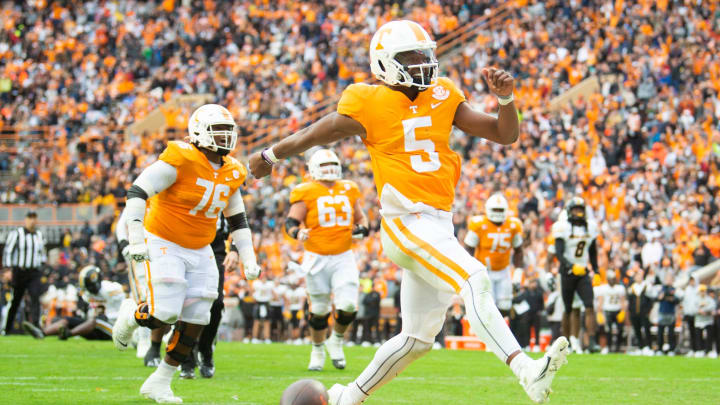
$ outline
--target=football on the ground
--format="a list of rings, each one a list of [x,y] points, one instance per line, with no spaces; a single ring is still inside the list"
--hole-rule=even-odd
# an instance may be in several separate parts
[[[298,381],[297,381],[286,388],[280,401],[280,405],[328,405],[328,396],[324,385],[319,381],[312,379],[303,379]]]

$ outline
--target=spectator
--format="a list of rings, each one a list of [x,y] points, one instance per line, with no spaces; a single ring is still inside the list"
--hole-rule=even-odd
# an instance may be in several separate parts
[[[698,349],[695,353],[695,357],[701,357],[710,356],[711,354],[715,332],[714,329],[714,315],[717,310],[716,300],[707,294],[707,285],[701,284],[698,288],[699,295],[698,304],[698,308],[695,325],[697,338],[699,342]],[[717,358],[717,352],[714,352],[713,357]]]
[[[685,328],[688,332],[690,344],[690,350],[687,354],[687,357],[693,357],[700,348],[696,326],[696,317],[698,313],[698,307],[700,298],[697,283],[694,277],[690,277],[687,285],[684,290],[682,300],[683,321],[684,321]]]
[[[364,307],[364,312],[365,320],[363,326],[363,331],[362,338],[363,346],[379,343],[379,326],[380,308],[381,296],[376,283],[371,290],[363,297],[362,303]]]
[[[633,353],[637,355],[642,354],[648,356],[653,354],[652,347],[649,315],[653,305],[653,301],[650,297],[653,287],[652,276],[644,277],[644,273],[640,270],[634,274],[634,282],[630,287],[628,293],[628,310],[638,349]]]
[[[659,302],[658,323],[658,347],[655,355],[664,355],[675,356],[676,341],[675,330],[676,308],[680,300],[673,285],[674,278],[672,274],[667,274],[663,283],[660,287],[657,298]],[[665,344],[665,331],[667,331],[668,337],[668,345]]]

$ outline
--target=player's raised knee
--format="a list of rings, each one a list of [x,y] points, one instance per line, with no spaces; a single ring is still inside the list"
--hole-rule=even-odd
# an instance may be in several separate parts
[[[463,290],[467,290],[473,294],[478,294],[492,291],[491,290],[491,281],[488,276],[487,271],[483,269],[472,274],[470,276],[462,287]]]

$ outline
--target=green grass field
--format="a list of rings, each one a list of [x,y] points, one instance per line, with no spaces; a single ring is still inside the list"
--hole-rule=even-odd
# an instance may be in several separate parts
[[[111,342],[92,342],[73,339],[64,343],[53,338],[38,341],[22,336],[0,337],[0,404],[129,404],[152,403],[138,395],[139,387],[150,372],[132,352],[122,353],[114,350]],[[570,355],[569,362],[556,376],[550,403],[556,404],[652,404],[720,404],[720,360],[658,357],[649,358],[620,355]],[[172,386],[176,394],[183,398],[185,403],[208,404],[277,404],[284,388],[296,380],[309,377],[318,379],[328,387],[337,382],[349,383],[370,360],[375,348],[347,347],[348,369],[341,371],[335,370],[328,359],[325,372],[317,373],[306,372],[309,346],[267,345],[252,345],[220,342],[216,358],[217,373],[213,379],[181,380],[176,376]],[[391,383],[374,394],[365,404],[527,404],[531,403],[507,367],[489,353],[441,350],[432,352],[412,365]]]

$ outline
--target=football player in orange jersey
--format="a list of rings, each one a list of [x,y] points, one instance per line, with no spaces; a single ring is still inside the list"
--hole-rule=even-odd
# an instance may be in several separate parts
[[[300,184],[291,191],[290,200],[291,205],[285,225],[288,235],[303,242],[305,251],[302,264],[303,273],[307,274],[307,288],[310,304],[310,317],[308,322],[311,328],[312,348],[308,369],[312,371],[322,371],[325,361],[325,345],[335,368],[344,370],[346,363],[343,348],[344,333],[355,318],[358,304],[359,271],[351,247],[353,237],[360,238],[368,236],[368,221],[359,206],[361,193],[357,184],[349,180],[343,180],[340,161],[335,153],[327,149],[320,149],[313,154],[308,163],[310,175],[313,181]],[[331,310],[330,294],[334,295],[335,314],[334,331],[326,342],[328,320]]]
[[[512,264],[516,267],[522,267],[522,242],[522,224],[519,219],[515,217],[507,218],[508,210],[508,202],[502,194],[498,193],[492,195],[485,204],[485,216],[476,216],[471,218],[468,225],[468,231],[464,239],[464,243],[474,250],[474,256],[486,266],[492,285],[492,293],[498,308],[504,316],[508,316],[513,299],[510,267],[512,255]]]
[[[128,256],[139,266],[144,264],[147,281],[147,302],[137,305],[132,299],[124,300],[113,329],[113,340],[118,349],[125,350],[135,329],[140,326],[156,329],[168,325],[175,325],[165,356],[155,372],[148,377],[140,389],[141,394],[158,402],[181,403],[181,399],[173,394],[169,383],[177,368],[190,354],[204,326],[209,322],[212,303],[218,296],[217,286],[219,277],[213,252],[209,244],[215,239],[217,216],[222,212],[228,221],[230,232],[244,267],[245,276],[250,279],[256,278],[261,270],[257,264],[240,188],[247,174],[245,167],[232,157],[227,156],[235,147],[237,140],[237,126],[228,110],[220,105],[210,104],[199,107],[190,117],[188,127],[190,143],[171,141],[155,163],[144,169],[128,191],[125,211],[128,227]],[[149,210],[146,216],[146,203],[149,199]]]
[[[484,265],[466,251],[454,234],[451,211],[461,166],[460,156],[450,148],[449,140],[453,125],[472,136],[482,137],[501,144],[510,144],[518,138],[518,116],[513,101],[514,78],[507,72],[491,68],[483,69],[482,74],[490,90],[498,97],[499,109],[497,118],[473,109],[451,79],[437,76],[438,64],[434,55],[435,43],[420,25],[411,21],[392,21],[379,28],[370,42],[371,71],[383,85],[352,84],[344,90],[337,109],[313,124],[285,138],[273,146],[251,156],[249,165],[256,178],[268,175],[276,161],[302,152],[313,146],[327,144],[349,136],[360,136],[368,149],[381,204],[382,226],[381,236],[384,252],[404,270],[401,285],[402,331],[379,348],[370,364],[355,381],[347,386],[337,384],[329,390],[329,404],[357,405],[431,349],[435,337],[444,323],[446,311],[455,293],[463,297],[472,329],[499,359],[509,365],[532,400],[539,402],[547,400],[552,379],[561,365],[565,364],[568,343],[564,336],[555,341],[542,359],[533,360],[524,354],[494,303],[491,293],[491,283]]]

